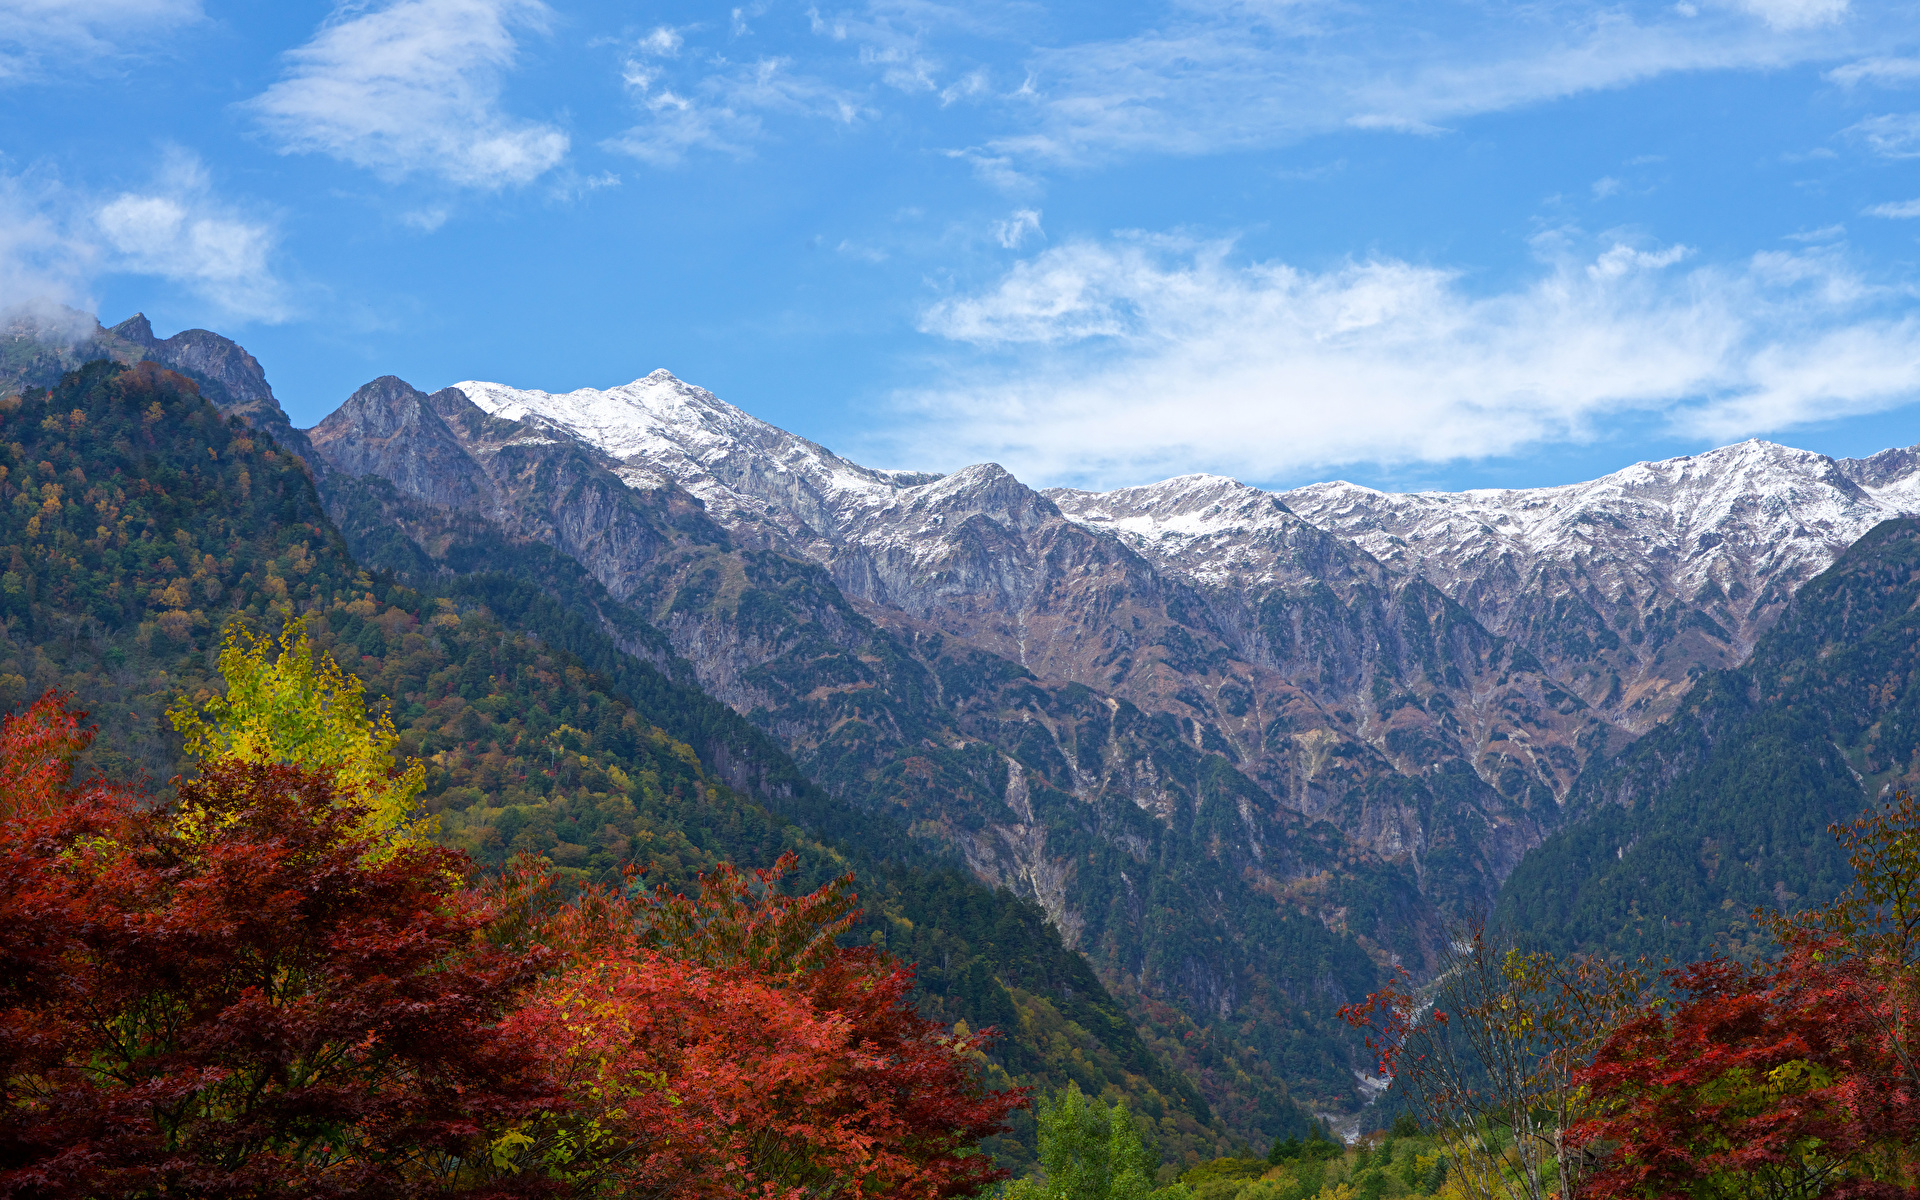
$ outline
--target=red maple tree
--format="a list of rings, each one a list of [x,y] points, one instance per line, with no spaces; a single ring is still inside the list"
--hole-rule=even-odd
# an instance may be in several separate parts
[[[530,1142],[528,1154],[564,1172],[589,1162],[621,1195],[742,1197],[893,1196],[931,1199],[974,1194],[1006,1174],[973,1147],[1002,1128],[1006,1114],[1027,1102],[1024,1091],[991,1092],[980,1083],[979,1050],[992,1031],[955,1038],[918,1014],[911,999],[912,969],[868,948],[842,948],[834,940],[856,917],[849,877],[797,898],[780,894],[778,882],[796,863],[788,854],[772,869],[746,875],[726,865],[703,879],[699,898],[594,890],[536,922],[537,936],[572,953],[574,966],[548,980],[514,1021],[550,1045],[574,1109]],[[520,876],[523,895],[542,891],[538,874]]]
[[[1675,994],[1670,1004],[1652,1005],[1616,1031],[1580,1076],[1600,1111],[1575,1134],[1602,1156],[1591,1190],[1600,1197],[1749,1195],[1773,1197],[1910,1198],[1918,1194],[1913,1146],[1920,1141],[1920,1069],[1914,1052],[1913,1013],[1920,1009],[1920,805],[1904,792],[1849,824],[1830,827],[1848,851],[1855,878],[1828,906],[1789,916],[1758,914],[1778,940],[1780,956],[1752,967],[1717,958],[1666,974]]]
[[[171,805],[143,805],[127,788],[71,780],[71,763],[91,734],[51,693],[0,729],[0,1066],[7,1094],[0,1120],[0,1195],[64,1197],[201,1196],[396,1197],[431,1190],[517,1195],[552,1189],[544,1176],[499,1176],[485,1166],[489,1141],[514,1125],[560,1105],[537,1045],[501,1021],[549,959],[549,951],[501,949],[478,940],[497,913],[463,886],[464,858],[448,850],[414,845],[375,863],[354,827],[361,811],[338,802],[326,776],[279,766],[210,761]],[[184,804],[198,820],[175,820]]]
[[[1587,1187],[1595,1197],[1708,1196],[1833,1197],[1839,1200],[1914,1196],[1905,1148],[1920,1131],[1913,1078],[1890,1051],[1881,1015],[1886,992],[1853,962],[1813,947],[1800,947],[1778,962],[1750,968],[1718,957],[1668,974],[1678,996],[1670,1008],[1650,1010],[1616,1031],[1580,1076],[1603,1111],[1576,1131],[1582,1144],[1610,1150]]]
[[[713,1197],[894,1196],[932,1200],[974,1193],[1005,1175],[975,1148],[1026,1095],[983,1088],[978,1053],[988,1032],[957,1039],[915,1011],[910,968],[872,950],[838,945],[856,915],[850,876],[802,897],[779,891],[793,858],[751,876],[723,866],[693,899],[620,888],[564,895],[551,877],[528,866],[483,889],[468,888],[463,854],[413,842],[375,854],[358,806],[343,802],[325,772],[214,759],[166,805],[101,780],[73,781],[73,763],[91,732],[52,694],[0,727],[0,1180],[0,1197],[395,1197],[429,1192]]]

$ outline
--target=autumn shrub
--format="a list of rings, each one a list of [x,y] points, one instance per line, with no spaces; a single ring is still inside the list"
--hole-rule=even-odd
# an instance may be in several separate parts
[[[1697,1196],[1890,1200],[1920,1195],[1913,1146],[1920,1141],[1920,1065],[1915,1062],[1914,1014],[1920,1003],[1920,805],[1905,793],[1832,831],[1848,852],[1854,878],[1833,903],[1798,914],[1763,918],[1778,946],[1777,958],[1750,966],[1719,957],[1667,973],[1674,996],[1647,1006],[1609,1037],[1577,1079],[1592,1095],[1595,1114],[1575,1130],[1574,1139],[1601,1160],[1590,1189],[1595,1197]]]

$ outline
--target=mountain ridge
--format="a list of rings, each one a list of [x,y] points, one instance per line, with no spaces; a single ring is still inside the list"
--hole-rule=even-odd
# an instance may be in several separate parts
[[[617,387],[553,394],[470,380],[430,393],[382,376],[300,438],[329,511],[358,553],[428,584],[487,570],[481,544],[507,559],[544,548],[605,590],[588,615],[630,653],[696,683],[789,751],[807,775],[857,811],[897,813],[912,839],[957,855],[977,878],[1032,899],[1118,994],[1175,1005],[1238,1061],[1280,1069],[1321,1106],[1350,1106],[1352,1050],[1325,1018],[1384,966],[1426,963],[1447,923],[1493,901],[1518,865],[1561,830],[1603,811],[1585,798],[1613,761],[1685,706],[1697,681],[1740,664],[1804,586],[1879,519],[1920,509],[1914,450],[1839,460],[1756,440],[1555,488],[1392,494],[1335,482],[1274,493],[1204,474],[1104,492],[1031,488],[994,463],[939,473],[871,469],[754,417],[663,370]],[[195,366],[210,399],[247,391],[249,355],[219,336],[157,340],[142,321],[103,331],[128,353]]]

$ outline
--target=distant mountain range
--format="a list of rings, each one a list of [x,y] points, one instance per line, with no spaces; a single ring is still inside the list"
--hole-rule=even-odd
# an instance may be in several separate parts
[[[393,376],[372,381],[304,435],[287,426],[255,361],[228,340],[196,330],[160,341],[139,317],[35,359],[18,332],[4,361],[20,387],[89,355],[165,362],[207,383],[206,394],[308,459],[328,512],[360,562],[420,583],[484,569],[474,546],[546,548],[605,592],[587,616],[626,652],[686,678],[764,731],[836,800],[901,821],[914,842],[1035,903],[1143,1023],[1167,1006],[1220,1042],[1210,1098],[1221,1104],[1228,1075],[1257,1062],[1325,1109],[1351,1106],[1357,1057],[1330,1015],[1393,961],[1424,968],[1448,923],[1487,909],[1514,877],[1535,905],[1573,914],[1607,871],[1594,853],[1556,850],[1623,803],[1677,846],[1694,826],[1654,801],[1701,764],[1655,748],[1697,713],[1696,680],[1722,689],[1775,628],[1801,623],[1794,597],[1879,524],[1920,512],[1920,459],[1907,449],[1846,461],[1755,440],[1561,488],[1400,495],[1334,482],[1273,494],[1210,475],[1100,493],[1032,489],[992,463],[941,475],[869,469],[757,419],[662,370],[620,387],[552,394],[469,380],[427,395]],[[1829,847],[1813,846],[1795,885],[1761,891],[1817,899]],[[1621,924],[1585,917],[1575,940],[1627,947]],[[714,768],[750,789],[753,768],[720,754]],[[1708,889],[1673,903],[1696,907],[1751,892]]]

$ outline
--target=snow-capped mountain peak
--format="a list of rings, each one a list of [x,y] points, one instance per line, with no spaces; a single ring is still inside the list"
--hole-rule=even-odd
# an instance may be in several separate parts
[[[481,381],[466,381],[453,385],[490,416],[552,428],[618,461],[621,476],[637,487],[652,487],[660,477],[671,478],[700,498],[719,519],[772,520],[794,531],[793,518],[822,529],[834,526],[846,511],[886,503],[896,491],[933,477],[866,468],[768,423],[661,369],[625,385],[557,394]]]

